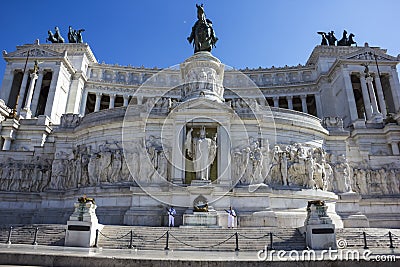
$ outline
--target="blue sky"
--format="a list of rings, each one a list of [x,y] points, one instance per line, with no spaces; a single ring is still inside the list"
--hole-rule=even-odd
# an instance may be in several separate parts
[[[121,0],[109,1],[100,0],[94,1],[71,0],[67,1],[25,1],[3,0],[0,21],[0,49],[10,52],[15,51],[15,46],[33,42],[37,39],[44,44],[47,36],[47,30],[53,30],[55,25],[59,27],[63,36],[67,40],[68,25],[76,29],[82,28],[86,29],[83,35],[84,42],[89,44],[99,62],[114,64],[165,68],[179,63],[194,53],[192,47],[186,40],[196,19],[196,3],[204,3],[207,18],[212,20],[216,34],[219,40],[213,54],[226,64],[239,69],[250,68],[305,64],[313,48],[320,43],[320,36],[315,32],[334,30],[339,40],[344,29],[355,34],[355,39],[359,46],[367,42],[372,46],[378,46],[388,49],[388,53],[396,57],[400,52],[398,13],[400,9],[400,1],[396,0],[337,0],[333,1],[317,0],[281,0],[277,1],[261,0],[240,1],[236,0],[210,0],[194,1],[190,0],[136,1]],[[5,62],[0,60],[0,80],[4,75]]]

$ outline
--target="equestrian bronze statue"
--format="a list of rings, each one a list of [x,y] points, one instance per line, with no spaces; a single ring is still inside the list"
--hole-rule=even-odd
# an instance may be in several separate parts
[[[218,39],[215,35],[212,25],[212,21],[206,18],[203,7],[203,4],[199,5],[196,4],[197,10],[197,17],[198,19],[192,28],[191,35],[187,39],[189,43],[193,43],[194,49],[194,53],[201,51],[206,51],[210,52],[215,45]]]

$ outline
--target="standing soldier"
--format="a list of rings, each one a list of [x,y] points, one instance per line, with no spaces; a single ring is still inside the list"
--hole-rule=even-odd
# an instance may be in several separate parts
[[[228,214],[228,228],[234,228],[234,218],[236,217],[236,213],[235,212],[232,208],[230,205],[229,210],[225,210]]]
[[[176,215],[176,211],[172,205],[168,210],[169,220],[169,227],[172,227],[170,226],[174,227],[174,216]]]

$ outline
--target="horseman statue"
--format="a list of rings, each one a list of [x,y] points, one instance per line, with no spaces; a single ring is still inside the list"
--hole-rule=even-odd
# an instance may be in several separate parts
[[[206,51],[210,52],[215,45],[218,39],[215,35],[212,25],[212,20],[206,19],[203,7],[203,4],[199,5],[196,4],[197,10],[197,17],[198,19],[192,28],[191,35],[186,39],[191,43],[193,42],[194,49],[194,53],[201,51]]]

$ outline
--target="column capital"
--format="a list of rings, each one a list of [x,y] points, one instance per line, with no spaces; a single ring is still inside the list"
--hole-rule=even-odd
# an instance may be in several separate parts
[[[288,95],[287,97],[286,95],[286,99],[293,99],[293,96],[292,95]]]
[[[31,79],[36,80],[38,78],[38,74],[36,73],[31,73],[30,75]]]
[[[78,80],[83,76],[83,72],[81,71],[76,71],[72,76],[72,80]]]
[[[279,96],[273,96],[273,100],[279,100]]]
[[[116,93],[113,93],[109,94],[110,98],[115,98],[116,97]]]
[[[307,95],[305,94],[301,95],[300,96],[301,99],[306,99],[307,97]]]
[[[369,77],[367,77],[365,78],[367,83],[372,83],[373,79],[370,75]]]
[[[95,95],[96,93],[96,97],[100,97],[104,94],[101,92],[96,92]]]

